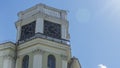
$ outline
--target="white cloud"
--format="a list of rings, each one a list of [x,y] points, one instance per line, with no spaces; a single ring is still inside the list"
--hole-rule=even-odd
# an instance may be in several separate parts
[[[99,63],[98,68],[106,68],[108,67],[102,64],[100,64]]]

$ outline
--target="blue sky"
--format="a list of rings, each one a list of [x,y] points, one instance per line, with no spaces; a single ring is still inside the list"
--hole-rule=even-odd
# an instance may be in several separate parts
[[[118,0],[68,0],[70,1],[66,0],[1,0],[0,3],[0,43],[2,43],[10,40],[11,41],[15,42],[16,38],[16,31],[15,24],[14,24],[17,20],[18,19],[17,14],[20,11],[24,10],[33,6],[39,3],[42,3],[56,8],[63,9],[68,11],[68,18],[70,27],[69,29],[71,37],[71,42],[72,52],[73,56],[75,56],[79,59],[82,66],[82,68],[99,68],[97,67],[104,68],[120,68],[120,26],[120,1]]]

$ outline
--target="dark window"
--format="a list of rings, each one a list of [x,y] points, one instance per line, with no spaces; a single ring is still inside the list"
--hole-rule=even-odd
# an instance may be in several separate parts
[[[23,57],[22,66],[22,68],[28,68],[29,62],[29,56],[27,55]]]
[[[53,55],[49,55],[48,58],[48,68],[56,68],[56,60],[54,56]]]
[[[35,21],[33,22],[32,22],[23,26],[22,25],[21,31],[21,35],[20,40],[23,40],[28,39],[33,36],[35,35],[35,29],[36,21]]]
[[[61,39],[61,25],[59,24],[48,21],[44,21],[44,34],[47,36],[59,39]]]

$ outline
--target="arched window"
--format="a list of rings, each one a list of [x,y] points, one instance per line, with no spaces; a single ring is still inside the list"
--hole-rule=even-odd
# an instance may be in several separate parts
[[[23,58],[22,64],[22,68],[28,68],[29,62],[29,56],[27,55],[26,54]]]
[[[54,56],[53,55],[49,55],[48,58],[48,68],[56,68],[56,60]]]

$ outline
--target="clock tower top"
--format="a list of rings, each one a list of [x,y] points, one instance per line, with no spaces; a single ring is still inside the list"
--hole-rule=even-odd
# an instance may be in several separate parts
[[[18,14],[19,19],[18,20],[16,23],[17,31],[17,42],[22,43],[26,41],[28,41],[35,38],[41,38],[54,41],[57,42],[59,42],[65,44],[69,45],[68,44],[70,38],[68,30],[69,27],[68,22],[66,16],[67,16],[67,12],[64,10],[58,9],[44,5],[45,4],[38,4],[34,6],[33,7],[20,12]]]
[[[66,17],[67,14],[65,10],[62,10],[50,7],[43,4],[39,4],[34,6],[33,7],[20,12],[18,14],[19,19],[18,20],[16,23],[17,33],[17,42],[15,43],[10,43],[12,42],[1,44],[0,45],[0,64],[0,68],[81,68],[81,66],[78,59],[74,57],[72,57],[71,51],[71,47],[69,43],[69,33],[68,29],[69,25],[67,20]]]

